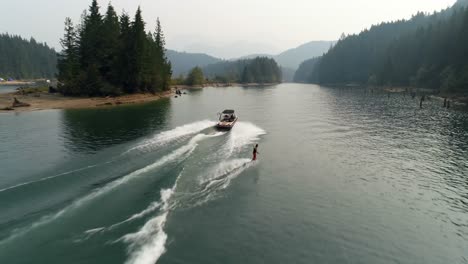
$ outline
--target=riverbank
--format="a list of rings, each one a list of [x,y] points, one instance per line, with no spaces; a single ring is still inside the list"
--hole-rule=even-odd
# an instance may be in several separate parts
[[[141,94],[135,94],[112,97],[67,97],[59,94],[39,93],[27,95],[21,95],[16,93],[0,94],[0,112],[9,112],[13,111],[18,112],[33,111],[49,109],[68,109],[91,108],[120,105],[142,103],[150,102],[158,100],[162,98],[170,97],[172,94],[172,90],[154,94],[149,93]],[[16,107],[10,110],[5,110],[6,107],[10,107],[15,98],[23,103],[29,104],[31,106],[23,107]]]
[[[0,82],[0,85],[5,86],[19,86],[32,85],[36,83],[35,81],[2,81],[4,82]]]
[[[0,94],[0,112],[12,112],[10,111],[20,112],[33,111],[49,109],[66,109],[89,108],[141,103],[155,101],[161,98],[169,97],[173,94],[175,89],[183,90],[192,89],[199,89],[207,87],[222,87],[245,86],[262,86],[275,85],[275,83],[250,83],[246,84],[234,83],[211,83],[197,86],[179,85],[172,85],[170,91],[153,94],[149,93],[141,94],[133,94],[114,97],[69,97],[58,94],[50,94],[45,91],[26,94],[21,94],[17,92],[11,93]],[[15,98],[22,103],[30,104],[30,106],[10,108]]]

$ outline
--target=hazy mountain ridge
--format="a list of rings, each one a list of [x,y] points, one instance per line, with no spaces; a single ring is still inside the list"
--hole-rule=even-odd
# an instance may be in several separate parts
[[[241,60],[246,60],[253,59],[257,57],[265,57],[274,59],[281,67],[283,71],[283,81],[292,81],[293,79],[294,73],[301,63],[306,60],[315,57],[323,55],[336,41],[312,41],[282,52],[276,55],[266,54],[251,54],[235,59],[225,60],[203,53],[197,53],[181,52],[173,50],[167,50],[167,58],[171,61],[173,69],[173,76],[177,76],[181,74],[185,75],[194,67],[198,66],[202,68],[206,68],[210,73],[217,72],[216,68],[221,66],[221,70],[226,67],[232,69],[229,62],[235,62]],[[206,67],[210,65],[214,65],[211,67]]]
[[[261,56],[262,57],[267,57],[275,59],[282,67],[288,68],[296,70],[303,61],[316,57],[320,56],[327,52],[337,41],[312,41],[303,44],[297,47],[289,49],[280,53],[276,55],[266,54],[251,54],[232,60],[245,59],[249,59]]]
[[[337,42],[335,41],[313,41],[306,43],[295,48],[287,50],[273,57],[281,66],[294,69],[297,69],[302,62],[308,59],[323,55],[325,53]]]
[[[173,76],[176,77],[180,75],[185,75],[193,68],[197,66],[202,67],[222,61],[221,59],[202,53],[193,53],[181,52],[170,49],[166,51],[166,55],[172,65]]]

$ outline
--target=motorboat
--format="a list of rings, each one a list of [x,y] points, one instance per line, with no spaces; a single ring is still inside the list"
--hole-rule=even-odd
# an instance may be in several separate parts
[[[228,130],[232,129],[236,122],[237,122],[238,118],[236,115],[234,110],[225,110],[221,113],[219,113],[219,120],[217,124],[216,123],[216,128],[224,130]]]

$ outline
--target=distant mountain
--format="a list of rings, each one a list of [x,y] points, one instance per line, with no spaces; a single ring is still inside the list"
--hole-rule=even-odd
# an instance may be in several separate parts
[[[289,49],[281,53],[276,55],[266,54],[252,54],[241,57],[238,59],[249,59],[261,56],[275,59],[280,66],[289,70],[296,70],[303,61],[316,57],[320,56],[327,52],[332,46],[337,41],[312,41],[301,45],[295,48]]]
[[[172,65],[173,77],[176,77],[180,75],[185,75],[193,68],[197,66],[203,67],[207,65],[214,64],[223,60],[206,54],[200,53],[192,53],[180,52],[172,50],[167,50],[166,55],[171,63]]]
[[[291,68],[296,70],[302,62],[308,59],[320,56],[327,52],[330,48],[336,41],[312,41],[307,43],[306,43],[295,48],[287,50],[283,52],[278,55],[274,56],[274,59],[283,67]]]

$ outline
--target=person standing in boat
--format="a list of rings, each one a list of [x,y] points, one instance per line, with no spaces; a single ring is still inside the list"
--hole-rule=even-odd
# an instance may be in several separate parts
[[[257,160],[257,154],[259,154],[258,149],[258,145],[257,143],[254,147],[253,152],[253,156],[252,160],[254,161]]]

